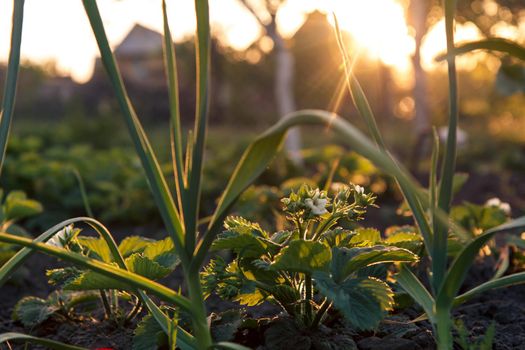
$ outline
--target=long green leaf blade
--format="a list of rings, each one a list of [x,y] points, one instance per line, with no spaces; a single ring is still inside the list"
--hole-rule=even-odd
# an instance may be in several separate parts
[[[168,88],[170,109],[171,127],[171,141],[175,180],[176,181],[179,207],[181,213],[181,217],[184,218],[183,211],[185,201],[184,198],[184,193],[186,189],[184,169],[183,166],[183,159],[182,138],[178,80],[175,48],[168,21],[166,4],[165,0],[162,3],[163,16],[164,38],[164,58],[168,80]]]
[[[24,0],[13,0],[13,6],[11,43],[7,69],[7,74],[5,83],[1,109],[0,114],[0,174],[3,165],[12,118],[14,109],[20,61],[20,51],[21,45],[24,10]]]
[[[336,17],[334,14],[336,37],[343,61],[347,86],[351,96],[354,105],[365,122],[372,137],[379,148],[387,154],[386,147],[376,122],[374,114],[366,97],[357,79],[353,73],[353,66],[347,50],[345,46],[341,31]],[[404,194],[408,204],[413,212],[417,223],[425,242],[425,246],[430,256],[432,253],[432,232],[430,226],[426,217],[423,213],[423,206],[418,192],[414,193],[406,192]],[[403,186],[398,183],[402,190],[403,192]],[[392,162],[395,163],[395,161],[392,157]]]
[[[513,230],[525,227],[525,217],[521,217],[509,222],[486,231],[486,232],[478,236],[463,249],[452,264],[447,274],[442,287],[436,299],[437,304],[447,307],[451,304],[456,296],[473,261],[482,247],[498,232]]]
[[[521,284],[525,283],[525,272],[517,273],[492,280],[486,282],[454,298],[454,306],[457,306],[469,300],[473,297],[487,291],[494,289],[506,287],[514,285]]]
[[[434,224],[436,220],[433,218],[437,203],[437,189],[438,191],[437,177],[439,157],[439,137],[435,128],[433,128],[433,145],[431,157],[431,165],[429,177],[429,184],[430,200],[429,204],[430,214],[433,219]]]
[[[70,345],[55,341],[23,334],[21,333],[10,332],[6,333],[0,334],[0,344],[7,342],[26,342],[41,345],[52,349],[59,350],[88,350],[87,348]]]
[[[450,207],[452,200],[453,180],[456,164],[456,150],[458,115],[458,104],[457,79],[455,55],[447,58],[448,66],[449,100],[449,115],[448,132],[441,175],[438,202],[438,207],[445,213],[449,213]],[[447,226],[443,225],[438,222],[434,233],[432,259],[432,284],[434,292],[438,291],[443,281],[447,266],[447,243],[448,233]],[[456,4],[456,0],[445,0],[445,22],[447,46],[447,52],[451,52],[454,48],[454,17]]]
[[[163,285],[139,275],[105,263],[59,248],[42,243],[32,241],[29,239],[4,233],[0,233],[0,241],[25,246],[83,267],[129,285],[130,287],[144,290],[156,295],[163,300],[174,304],[191,313],[193,309],[189,300]]]
[[[169,317],[147,296],[145,292],[139,290],[139,294],[149,312],[150,312],[162,329],[167,335],[170,331],[170,325],[171,321]],[[196,349],[194,337],[178,325],[177,334],[177,346],[182,350],[191,350]]]
[[[428,291],[415,275],[405,266],[401,264],[400,272],[396,276],[396,280],[407,293],[421,306],[430,320],[434,320],[434,300],[431,295]]]
[[[353,66],[344,42],[337,18],[334,13],[334,17],[336,36],[337,41],[340,52],[343,59],[343,63],[348,90],[349,90],[353,103],[366,123],[372,137],[378,146],[383,150],[387,149],[384,142],[378,127],[373,113],[369,103],[363,91],[359,82],[353,73]]]
[[[208,1],[202,0],[195,0],[195,8],[197,21],[196,50],[197,83],[196,92],[195,139],[195,143],[192,149],[191,176],[189,176],[189,192],[188,197],[191,198],[190,207],[190,213],[186,219],[188,222],[186,226],[193,233],[187,235],[185,242],[188,250],[191,249],[192,253],[195,246],[196,232],[194,233],[197,223],[200,200],[202,170],[203,166],[203,159],[207,125],[208,108],[209,80],[210,30]]]
[[[291,114],[281,120],[255,140],[244,153],[222,196],[206,233],[198,248],[198,259],[194,262],[197,264],[204,259],[207,251],[220,227],[227,211],[244,189],[252,183],[264,170],[275,156],[284,139],[287,130],[292,127],[300,125],[319,125],[328,126],[343,136],[343,140],[358,153],[371,161],[385,172],[393,175],[399,183],[402,191],[408,202],[412,203],[414,215],[422,232],[429,232],[428,222],[426,221],[425,214],[420,202],[420,188],[410,174],[399,165],[386,153],[377,148],[372,142],[350,123],[329,112],[316,110],[303,110]]]
[[[525,47],[524,47],[517,43],[506,39],[500,38],[488,38],[482,40],[464,43],[457,46],[447,54],[440,55],[436,57],[436,61],[441,61],[447,59],[451,55],[457,56],[477,50],[486,50],[500,52],[505,53],[517,58],[525,61]]]
[[[90,205],[89,200],[82,176],[76,167],[72,167],[72,173],[73,173],[77,181],[79,188],[81,196],[87,216],[91,217],[95,217],[94,216],[92,209]]]
[[[184,229],[178,214],[172,197],[153,150],[130,101],[125,88],[113,54],[109,45],[105,31],[96,2],[95,0],[83,0],[84,7],[90,22],[99,47],[102,61],[109,77],[121,109],[124,115],[128,130],[135,146],[136,151],[140,158],[156,203],[159,208],[161,215],[179,253],[183,265],[188,265],[188,258],[183,247]]]
[[[37,237],[34,241],[40,243],[45,242],[55,235],[61,229],[71,224],[82,222],[87,223],[100,233],[100,231],[108,231],[100,222],[88,217],[78,217],[76,218],[68,219],[52,227]],[[20,250],[3,265],[0,268],[0,287],[3,285],[16,269],[26,261],[34,252],[34,250],[26,247]],[[111,244],[107,245],[111,247]],[[101,234],[101,236],[106,237]]]

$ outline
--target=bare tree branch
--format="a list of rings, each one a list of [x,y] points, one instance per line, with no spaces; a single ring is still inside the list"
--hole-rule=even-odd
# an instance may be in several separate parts
[[[265,24],[260,16],[253,7],[247,0],[239,0],[244,6],[252,15],[258,22],[262,27],[266,28],[267,24]]]

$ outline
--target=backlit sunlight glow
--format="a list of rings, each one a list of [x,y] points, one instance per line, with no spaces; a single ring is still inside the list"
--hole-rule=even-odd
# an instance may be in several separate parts
[[[328,14],[328,19],[332,21],[332,12],[336,14],[342,30],[349,33],[362,56],[377,60],[393,68],[393,74],[406,80],[411,76],[411,59],[415,45],[413,35],[407,24],[404,3],[398,0],[287,0],[278,12],[277,19],[278,28],[284,37],[290,38],[303,23],[308,13],[316,9]],[[22,48],[22,58],[39,64],[54,61],[59,73],[69,75],[78,82],[86,82],[91,76],[95,58],[99,53],[80,1],[62,0],[26,0],[26,14]],[[144,0],[107,0],[98,2],[110,43],[115,48],[136,22],[160,32],[162,28],[160,0],[148,0],[153,3],[157,2],[159,6],[145,6]],[[262,29],[238,0],[210,0],[210,15],[214,34],[236,50],[244,50],[262,35]],[[170,22],[175,40],[179,40],[192,34],[195,26],[193,0],[167,0]],[[445,51],[444,28],[443,21],[439,21],[424,38],[422,49],[422,63],[425,70],[441,69],[444,65],[434,63],[434,56]],[[0,12],[0,62],[6,62],[9,48],[12,2],[7,0]],[[525,40],[525,19],[516,28],[502,22],[492,28],[493,34],[511,39]],[[473,23],[457,24],[456,31],[456,42],[479,39],[482,35]],[[458,58],[458,68],[468,70],[474,69],[483,54],[470,54]]]
[[[443,18],[433,26],[428,32],[423,39],[421,50],[422,65],[425,70],[432,70],[437,68],[442,69],[446,69],[446,62],[435,62],[434,58],[438,55],[446,51],[446,46],[445,23]],[[467,22],[463,24],[456,24],[456,29],[454,37],[456,44],[464,42],[478,40],[482,38],[482,34],[475,24],[471,22]],[[471,53],[467,55],[458,56],[456,60],[458,69],[469,71],[473,70],[477,65],[479,60],[485,58],[485,53],[480,52],[476,53]]]
[[[340,23],[341,29],[349,32],[358,45],[369,57],[379,59],[387,65],[395,67],[400,70],[408,70],[410,66],[410,56],[413,54],[415,45],[413,37],[410,36],[406,21],[404,10],[401,4],[394,0],[369,0],[365,1],[333,1],[333,9]]]

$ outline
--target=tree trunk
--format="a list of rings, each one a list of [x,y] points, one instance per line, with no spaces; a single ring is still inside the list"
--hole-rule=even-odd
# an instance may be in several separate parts
[[[427,89],[426,74],[421,65],[421,60],[420,51],[423,37],[426,31],[426,17],[428,10],[428,5],[427,1],[417,0],[411,2],[413,15],[412,19],[415,31],[415,53],[413,59],[413,64],[415,84],[413,94],[415,105],[415,119],[414,117],[415,128],[417,135],[421,135],[426,134],[430,126],[429,113],[427,94]]]
[[[277,106],[277,110],[281,118],[296,110],[293,87],[294,71],[294,58],[291,52],[287,47],[282,37],[272,29],[271,36],[275,45],[275,59],[276,64],[274,85],[275,89],[275,97]],[[299,129],[293,128],[288,133],[285,143],[285,147],[292,162],[296,165],[302,166],[302,158],[300,153],[301,147],[301,135]]]
[[[421,65],[421,48],[422,40],[427,31],[426,20],[429,9],[429,5],[428,1],[422,0],[411,0],[410,4],[411,8],[411,23],[415,31],[415,52],[412,60],[414,75],[414,86],[413,95],[415,110],[414,123],[414,127],[416,138],[410,161],[410,168],[412,172],[416,173],[418,168],[419,163],[423,156],[429,136],[431,136],[429,111],[427,93],[427,80],[426,74]]]
[[[278,115],[282,118],[288,114],[296,110],[293,82],[294,76],[294,58],[291,52],[287,47],[285,42],[277,30],[276,17],[277,8],[273,8],[269,1],[266,1],[267,11],[271,18],[270,23],[265,23],[247,0],[240,0],[240,1],[265,30],[267,35],[271,38],[274,44],[275,63],[274,90],[274,94]],[[285,148],[291,161],[297,166],[302,166],[303,163],[300,151],[301,149],[301,137],[299,129],[294,128],[289,130],[285,142]]]

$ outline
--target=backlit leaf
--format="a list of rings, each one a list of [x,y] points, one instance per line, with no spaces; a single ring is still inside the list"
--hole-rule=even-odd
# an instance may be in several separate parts
[[[88,237],[78,237],[78,241],[81,246],[88,248],[91,253],[94,253],[89,255],[102,261],[108,263],[113,261],[110,249],[104,239],[100,238]]]
[[[339,284],[334,281],[328,273],[320,272],[316,272],[313,276],[320,292],[333,302],[334,307],[339,310],[350,323],[355,327],[359,329],[372,329],[376,327],[385,315],[387,311],[391,309],[393,304],[393,292],[387,284],[375,278],[363,278],[349,279]]]
[[[46,300],[39,298],[29,296],[31,297],[26,297],[20,300],[16,305],[13,312],[13,317],[21,322],[24,326],[28,327],[32,327],[42,323],[46,320],[52,315],[59,310],[59,307],[50,303]]]
[[[161,327],[158,323],[152,316],[148,314],[139,322],[134,332],[132,350],[155,350],[159,349],[163,345],[168,345],[168,338]]]
[[[123,257],[125,258],[129,256],[134,253],[140,253],[144,251],[148,245],[155,242],[153,240],[138,236],[128,236],[119,244],[118,248]]]
[[[381,236],[380,232],[376,229],[372,228],[360,228],[356,230],[356,234],[351,238],[350,243],[356,244],[360,244],[373,245],[379,242],[381,242]]]
[[[5,210],[4,217],[5,220],[18,220],[30,216],[37,214],[43,211],[43,207],[39,202],[34,200],[28,199],[25,193],[21,191],[11,191],[7,196],[4,205]]]
[[[331,251],[327,246],[319,242],[298,240],[297,241],[293,241],[276,256],[274,263],[271,265],[271,269],[276,270],[293,271],[307,273],[312,273],[315,271],[327,271],[331,260]]]
[[[362,268],[377,264],[391,262],[413,262],[418,261],[418,256],[408,250],[396,247],[378,246],[373,247],[345,248],[337,248],[340,254],[346,254],[348,260],[342,268],[342,272],[343,276],[347,276]]]

